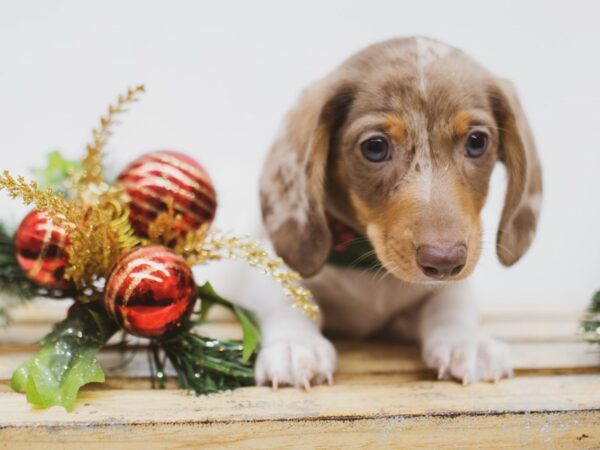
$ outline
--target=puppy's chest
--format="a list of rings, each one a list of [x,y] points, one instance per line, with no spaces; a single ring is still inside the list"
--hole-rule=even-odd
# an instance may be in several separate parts
[[[327,265],[317,276],[304,281],[305,285],[311,290],[323,313],[325,330],[332,333],[360,337],[364,337],[381,330],[391,319],[420,301],[428,294],[429,290],[423,286],[405,283],[386,273],[342,268]]]

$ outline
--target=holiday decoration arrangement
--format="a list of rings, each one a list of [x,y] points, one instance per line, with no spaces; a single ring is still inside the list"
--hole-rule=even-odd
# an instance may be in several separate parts
[[[167,365],[173,367],[179,387],[204,394],[251,384],[253,379],[253,363],[260,339],[258,324],[252,313],[219,296],[209,283],[197,286],[190,266],[225,259],[242,259],[274,279],[294,301],[293,305],[314,316],[317,310],[309,292],[298,285],[299,275],[283,269],[281,260],[271,257],[257,241],[210,229],[217,207],[216,195],[211,179],[201,165],[186,155],[170,151],[158,151],[140,157],[123,170],[113,184],[106,181],[103,166],[103,150],[117,116],[145,90],[139,85],[120,97],[102,118],[81,162],[66,161],[58,152],[50,153],[46,169],[35,171],[37,181],[28,181],[4,171],[0,177],[0,189],[34,208],[23,220],[13,236],[0,224],[0,315],[4,315],[12,300],[25,301],[38,297],[75,300],[66,317],[40,343],[42,350],[15,370],[11,382],[12,389],[25,393],[28,402],[41,407],[60,405],[72,411],[81,386],[91,382],[104,383],[105,376],[96,356],[112,337],[121,333],[119,348],[125,348],[129,335],[148,339],[149,373],[153,387],[165,387]],[[211,339],[197,333],[197,327],[206,322],[208,312],[216,304],[231,310],[243,329],[242,342]]]

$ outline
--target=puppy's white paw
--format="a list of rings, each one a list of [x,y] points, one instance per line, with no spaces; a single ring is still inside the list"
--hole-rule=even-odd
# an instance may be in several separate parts
[[[325,338],[316,332],[314,336],[305,337],[301,341],[298,337],[290,338],[280,338],[265,344],[258,356],[255,367],[255,380],[258,385],[263,385],[271,382],[274,389],[283,384],[309,389],[311,384],[318,384],[326,382],[332,384],[336,363],[336,352],[332,344]]]
[[[465,384],[475,383],[481,381],[497,381],[502,378],[512,376],[508,345],[496,340],[485,334],[477,331],[458,331],[454,329],[450,330],[446,329],[426,338],[423,345],[423,358],[427,367],[438,370],[438,379],[447,379],[454,378],[460,380]]]

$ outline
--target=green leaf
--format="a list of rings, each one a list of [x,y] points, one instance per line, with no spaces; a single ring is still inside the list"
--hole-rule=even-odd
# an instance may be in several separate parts
[[[87,348],[76,351],[72,357],[58,357],[60,351],[54,346],[41,350],[37,355],[18,369],[13,375],[11,386],[14,390],[26,393],[27,401],[39,407],[48,407],[58,405],[62,406],[68,411],[73,411],[79,389],[85,384],[93,382],[105,382],[104,374],[96,358],[97,349]],[[69,369],[60,370],[61,363]]]
[[[213,304],[220,304],[230,309],[232,308],[232,303],[222,297],[217,293],[209,282],[207,282],[203,285],[198,287],[198,294],[202,300],[207,300],[213,302]]]
[[[67,189],[66,182],[73,172],[80,168],[80,163],[77,161],[72,161],[65,159],[59,151],[52,151],[47,156],[47,165],[43,168],[37,168],[31,169],[31,173],[36,179],[42,188],[51,188],[53,191],[66,193]]]
[[[16,391],[25,393],[29,402],[39,407],[62,406],[68,411],[73,410],[80,387],[91,382],[104,382],[104,374],[96,358],[97,353],[100,349],[117,330],[118,326],[107,314],[102,304],[90,303],[76,307],[70,316],[58,324],[54,330],[41,341],[42,348],[39,353],[21,365],[13,374],[10,386]]]
[[[206,319],[210,310],[214,305],[225,302],[226,304],[226,300],[222,299],[215,291],[212,287],[208,281],[204,285],[196,287],[198,291],[198,295],[200,298],[200,308],[198,320],[199,323],[203,323]]]
[[[239,321],[242,327],[243,333],[243,361],[247,362],[258,347],[260,340],[260,332],[257,319],[253,313],[245,309],[235,305],[230,301],[226,300],[217,293],[209,282],[207,282],[198,288],[198,294],[201,299],[200,321],[204,321],[209,310],[214,304],[219,304],[231,310]]]
[[[239,320],[243,330],[243,351],[242,358],[243,362],[247,362],[256,350],[260,341],[260,333],[256,318],[252,313],[244,309],[234,305],[233,310],[234,313]]]

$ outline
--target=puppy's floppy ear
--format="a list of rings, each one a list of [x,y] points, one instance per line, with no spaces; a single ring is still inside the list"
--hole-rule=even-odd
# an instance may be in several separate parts
[[[339,80],[326,79],[308,88],[302,95],[298,104],[287,116],[283,129],[267,157],[261,178],[260,193],[263,220],[276,251],[290,267],[305,277],[314,276],[322,267],[331,249],[331,237],[325,216],[325,195],[324,191],[326,168],[332,138],[344,122],[354,97],[354,89],[350,83]]]
[[[496,249],[498,257],[504,265],[509,266],[517,262],[529,247],[535,234],[541,205],[542,187],[541,169],[532,133],[522,108],[517,97],[514,86],[508,80],[499,80],[492,89],[491,96],[492,103],[500,135],[499,152],[499,159],[505,164],[508,177],[508,184],[498,232]]]

